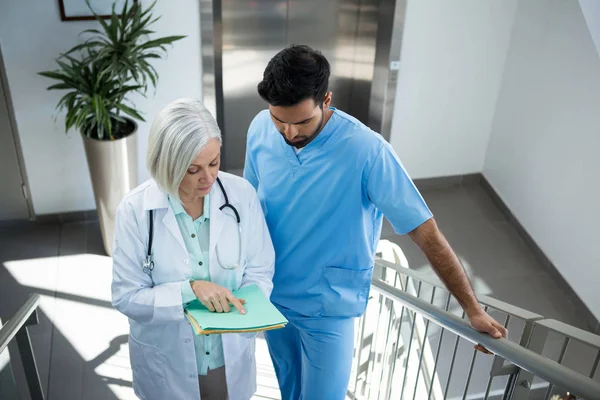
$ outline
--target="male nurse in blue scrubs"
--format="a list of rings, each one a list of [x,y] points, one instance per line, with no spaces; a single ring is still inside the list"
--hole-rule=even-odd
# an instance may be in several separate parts
[[[268,103],[268,108],[257,115],[249,127],[244,177],[257,189],[276,251],[274,285],[271,300],[290,321],[286,328],[265,333],[283,398],[287,400],[341,400],[345,398],[353,358],[354,319],[364,312],[368,298],[376,248],[380,236],[384,214],[398,234],[408,234],[424,253],[438,274],[465,310],[474,328],[498,338],[506,335],[505,328],[489,316],[480,306],[459,260],[438,228],[428,207],[410,179],[393,149],[382,137],[348,114],[331,107],[332,94],[328,89],[330,65],[323,55],[307,46],[293,46],[283,50],[271,59],[258,86],[259,95]]]

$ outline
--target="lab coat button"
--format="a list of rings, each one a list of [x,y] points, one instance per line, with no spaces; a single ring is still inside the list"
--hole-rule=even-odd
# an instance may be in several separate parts
[[[194,378],[195,378],[197,377],[193,374],[190,374],[189,377],[193,379]]]
[[[186,264],[186,266],[189,262],[189,260],[188,259],[184,259],[184,264]]]
[[[185,343],[189,343],[190,341],[190,339],[185,339]]]

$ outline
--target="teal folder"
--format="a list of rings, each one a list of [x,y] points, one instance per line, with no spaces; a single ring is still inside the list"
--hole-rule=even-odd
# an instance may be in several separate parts
[[[185,313],[196,334],[212,334],[231,333],[254,332],[282,328],[288,321],[270,301],[264,295],[257,285],[251,285],[232,292],[237,297],[245,300],[244,308],[247,310],[245,315],[240,314],[235,307],[231,306],[231,311],[228,313],[218,313],[209,311],[200,301],[196,300],[188,304],[185,309]]]

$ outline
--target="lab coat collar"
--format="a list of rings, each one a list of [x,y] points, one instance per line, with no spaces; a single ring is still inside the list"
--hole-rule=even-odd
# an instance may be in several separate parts
[[[145,193],[144,206],[145,211],[165,208],[169,208],[169,199],[167,193],[162,191],[154,180],[150,180],[149,185]],[[209,194],[210,200],[209,202],[210,214],[211,219],[214,215],[213,211],[214,209],[213,205],[218,205],[216,208],[218,212],[220,205],[224,204],[224,197],[216,180]],[[219,175],[229,198],[230,203],[234,204],[238,203],[238,197],[235,193],[228,189],[227,178],[223,179],[227,174],[218,173]]]
[[[176,220],[175,214],[169,204],[168,194],[162,191],[154,180],[151,180],[145,194],[144,208],[146,211],[153,210],[166,209],[163,217],[162,222],[183,249],[186,249],[184,240]]]
[[[167,194],[160,189],[158,185],[155,180],[149,180],[149,186],[145,192],[144,205],[144,210],[146,211],[167,208],[169,207],[169,203]]]
[[[222,211],[220,208],[225,203],[225,199],[221,190],[216,180],[210,192],[209,212],[210,218],[210,231],[209,249],[212,254],[223,227],[225,216],[222,214],[232,212],[227,208]],[[149,186],[146,191],[144,205],[144,210],[170,209],[169,204],[168,195],[160,189],[155,181],[151,180]],[[162,221],[184,250],[185,245],[175,217],[175,213],[171,209],[171,212],[166,212]],[[227,180],[227,174],[219,173],[230,203],[235,206],[239,205],[237,193],[230,189]]]

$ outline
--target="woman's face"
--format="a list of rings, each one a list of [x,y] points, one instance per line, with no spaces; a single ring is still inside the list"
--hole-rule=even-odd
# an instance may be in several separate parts
[[[188,168],[179,187],[180,198],[199,197],[204,197],[209,193],[217,177],[220,164],[220,142],[216,139],[211,139],[208,143],[197,155]]]

